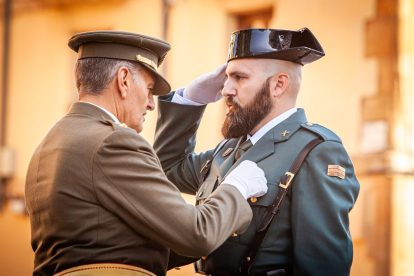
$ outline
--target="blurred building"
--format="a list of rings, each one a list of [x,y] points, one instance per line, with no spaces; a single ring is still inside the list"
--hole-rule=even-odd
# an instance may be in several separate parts
[[[360,194],[351,216],[351,231],[354,242],[354,261],[351,275],[405,276],[414,274],[414,215],[410,212],[414,207],[414,73],[414,0],[408,0],[254,0],[43,0],[1,0],[0,63],[1,80],[0,105],[0,174],[1,180],[0,199],[5,199],[0,217],[0,274],[13,276],[30,275],[33,264],[33,253],[30,246],[29,218],[24,215],[24,187],[26,170],[32,153],[48,131],[67,111],[70,105],[77,100],[72,70],[77,56],[67,46],[67,41],[74,33],[95,30],[118,30],[135,32],[165,39],[173,45],[161,69],[174,90],[184,86],[200,75],[214,69],[225,62],[231,32],[240,28],[265,27],[284,29],[297,29],[306,26],[315,34],[326,52],[326,57],[303,68],[303,80],[298,106],[305,108],[309,120],[330,128],[340,136],[354,163],[361,186]],[[221,101],[208,107],[198,138],[197,152],[212,149],[221,139],[220,128],[226,112],[225,104]],[[147,118],[142,135],[152,144],[157,112],[152,112]],[[168,275],[194,275],[193,268],[189,266]],[[194,200],[187,196],[189,203]]]

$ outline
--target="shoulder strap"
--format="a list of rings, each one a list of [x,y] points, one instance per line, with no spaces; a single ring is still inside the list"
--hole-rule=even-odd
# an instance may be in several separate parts
[[[324,141],[322,138],[316,138],[308,143],[301,151],[291,166],[289,170],[281,179],[279,185],[279,189],[277,194],[271,205],[269,205],[267,210],[257,228],[256,233],[246,252],[240,268],[240,272],[244,275],[250,275],[250,268],[251,268],[259,250],[263,242],[270,227],[270,225],[274,218],[278,213],[280,209],[282,203],[287,193],[288,188],[295,175],[297,174],[307,156],[313,148]]]

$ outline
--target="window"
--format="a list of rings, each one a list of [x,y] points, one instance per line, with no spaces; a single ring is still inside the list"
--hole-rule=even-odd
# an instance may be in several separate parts
[[[269,24],[271,20],[273,11],[272,7],[267,9],[263,9],[261,10],[242,12],[244,13],[235,14],[237,25],[237,29],[259,28],[269,28]]]

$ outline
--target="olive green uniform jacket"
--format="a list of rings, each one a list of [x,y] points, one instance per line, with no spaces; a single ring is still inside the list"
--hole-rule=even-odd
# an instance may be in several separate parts
[[[244,232],[251,221],[252,213],[245,199],[234,186],[224,185],[210,197],[207,205],[195,207],[186,203],[177,188],[167,179],[151,146],[134,130],[104,119],[110,117],[103,110],[87,103],[78,102],[73,105],[67,115],[60,120],[50,131],[36,150],[29,165],[26,183],[26,202],[31,224],[31,242],[35,255],[33,275],[50,275],[71,267],[95,263],[119,263],[137,266],[148,270],[158,275],[166,275],[169,248],[183,255],[200,257],[210,253],[228,238],[234,232]],[[236,219],[228,220],[229,216]]]
[[[197,199],[201,201],[210,195],[215,186],[219,185],[228,173],[244,160],[251,160],[264,170],[268,185],[268,193],[254,202],[249,201],[253,214],[253,220],[247,231],[240,235],[228,239],[224,244],[205,259],[197,262],[196,268],[207,273],[222,274],[237,274],[246,250],[267,207],[274,199],[278,190],[278,184],[282,176],[288,171],[294,160],[307,143],[318,137],[325,140],[311,151],[298,174],[294,178],[279,213],[273,222],[251,270],[252,274],[273,270],[280,266],[291,266],[295,275],[349,275],[353,256],[353,246],[349,226],[349,212],[354,206],[359,190],[359,186],[352,163],[339,138],[330,130],[315,124],[308,126],[304,110],[300,109],[268,132],[234,164],[234,156],[241,139],[231,139],[220,149],[212,161],[211,169],[204,183],[200,183],[200,170],[202,165],[213,156],[214,150],[199,154],[194,153],[197,129],[206,106],[191,106],[172,103],[172,93],[159,98],[159,113],[154,148],[169,179],[183,192],[197,195]],[[327,175],[328,165],[338,165],[344,168],[346,172],[345,179]],[[234,149],[229,155],[223,156],[230,148]]]

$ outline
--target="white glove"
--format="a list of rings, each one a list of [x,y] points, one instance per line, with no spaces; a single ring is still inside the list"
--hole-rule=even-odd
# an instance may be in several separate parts
[[[202,104],[206,104],[218,101],[222,98],[221,91],[227,78],[225,71],[227,67],[227,63],[217,68],[214,72],[205,74],[201,76],[196,79],[187,87],[185,89],[183,93],[185,98],[187,98],[192,101]]]
[[[268,188],[266,179],[263,170],[257,166],[257,164],[249,160],[245,160],[236,167],[225,179],[221,184],[226,184],[231,185],[237,188],[246,199],[253,197],[253,196],[258,197],[262,196],[267,193]]]

